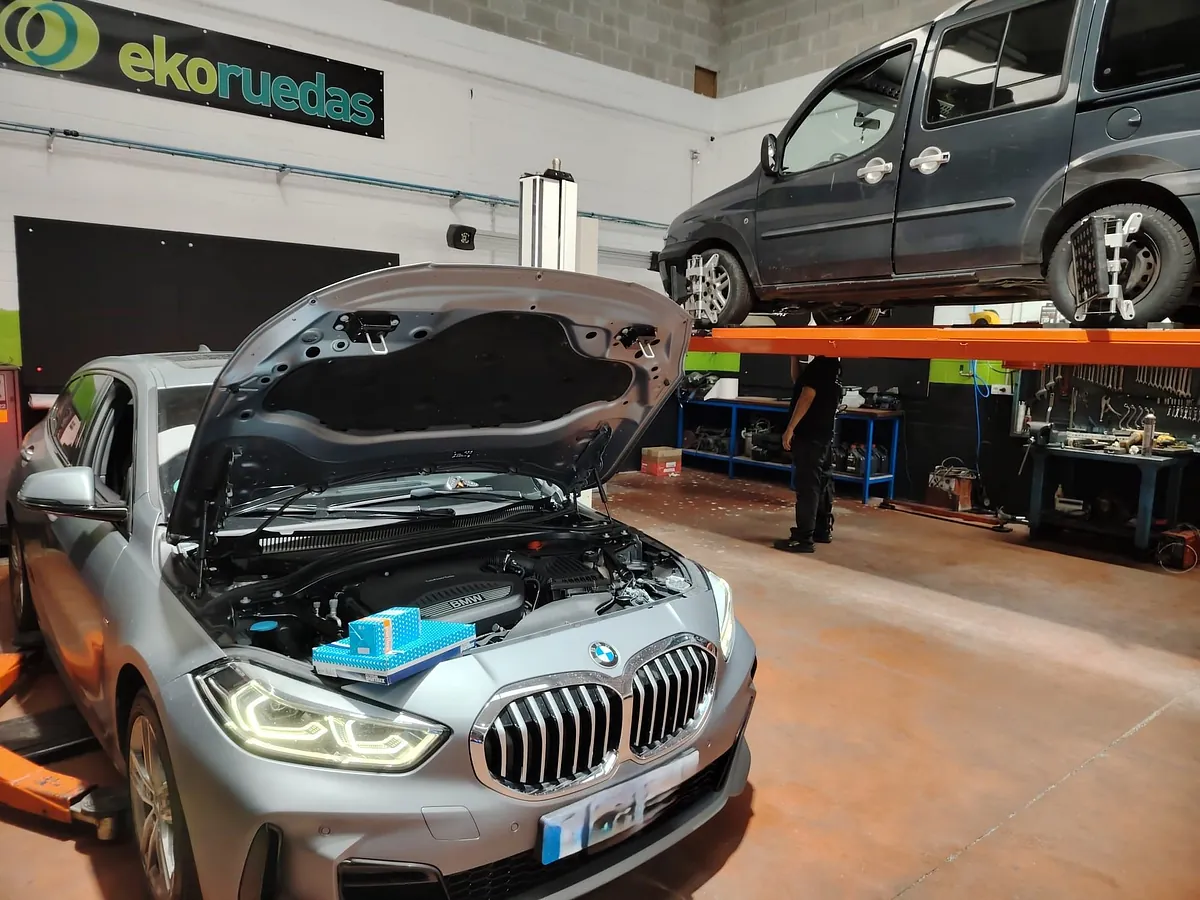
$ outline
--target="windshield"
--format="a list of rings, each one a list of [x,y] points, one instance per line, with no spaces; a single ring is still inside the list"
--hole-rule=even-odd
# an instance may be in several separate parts
[[[394,508],[399,512],[417,505],[422,509],[453,507],[462,503],[512,502],[517,494],[531,499],[552,496],[557,492],[547,484],[528,476],[497,473],[461,472],[380,478],[332,488],[318,495],[303,496],[288,504],[287,510],[293,514],[316,509],[330,517],[352,517],[368,513],[385,515]],[[166,388],[159,392],[158,439],[159,476],[165,512],[170,512],[199,417],[210,390],[208,386]],[[284,501],[267,503],[266,498],[296,486],[263,484],[260,496],[265,500],[260,508],[246,513],[246,517],[261,517],[279,509]]]

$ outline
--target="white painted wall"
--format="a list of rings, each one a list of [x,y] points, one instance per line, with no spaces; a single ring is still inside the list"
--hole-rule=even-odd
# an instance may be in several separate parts
[[[689,154],[710,132],[715,101],[651,80],[378,0],[338,0],[337,4],[296,3],[283,0],[108,0],[114,5],[385,70],[387,140],[379,140],[16,72],[0,70],[0,120],[16,122],[516,198],[519,175],[544,168],[557,156],[580,183],[580,209],[666,223],[689,204]],[[472,257],[446,249],[443,235],[451,221],[515,235],[515,213],[463,202],[453,212],[442,199],[295,176],[277,183],[274,173],[59,140],[48,154],[44,138],[0,131],[0,310],[18,305],[12,216],[24,215],[398,252],[404,262],[438,259],[515,262],[515,243],[498,241]],[[604,223],[599,245],[647,252],[661,246],[662,231]],[[606,264],[600,272],[657,286],[654,273]]]

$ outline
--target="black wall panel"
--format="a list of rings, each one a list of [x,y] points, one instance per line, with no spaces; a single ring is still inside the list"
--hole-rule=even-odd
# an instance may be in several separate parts
[[[56,392],[79,366],[101,355],[195,349],[201,342],[214,350],[231,350],[265,319],[313,290],[357,274],[398,264],[398,255],[339,248],[162,231],[24,217],[15,218],[24,389],[30,392]]]

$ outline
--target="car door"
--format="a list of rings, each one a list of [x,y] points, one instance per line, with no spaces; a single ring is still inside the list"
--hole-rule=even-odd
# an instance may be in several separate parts
[[[894,252],[897,275],[966,271],[1041,262],[1039,237],[1063,199],[1063,179],[1070,157],[1075,107],[1092,0],[998,0],[992,3],[972,6],[935,24],[910,116],[907,157],[900,169]],[[1037,233],[1039,241],[1023,241],[1026,233]]]
[[[72,693],[97,734],[107,740],[110,726],[104,674],[104,650],[108,621],[103,593],[116,565],[129,546],[127,523],[116,524],[64,516],[46,515],[36,583],[31,577],[31,587],[43,622],[49,622],[55,654]],[[132,390],[123,379],[106,373],[84,374],[79,389],[93,392],[85,402],[77,399],[78,407],[86,409],[81,441],[72,441],[73,430],[67,429],[67,461],[94,469],[98,498],[108,503],[123,502],[128,507],[133,497],[133,467],[134,411]]]
[[[904,125],[927,29],[919,29],[888,47],[855,60],[837,72],[799,109],[778,140],[779,172],[761,174],[757,200],[756,249],[762,283],[770,285],[791,284],[891,276],[892,237],[898,179],[904,151]]]

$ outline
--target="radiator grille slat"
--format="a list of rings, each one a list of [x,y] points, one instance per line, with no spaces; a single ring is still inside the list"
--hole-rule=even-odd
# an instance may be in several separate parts
[[[629,742],[634,753],[639,756],[646,756],[693,724],[703,711],[715,685],[716,658],[705,649],[690,645],[667,652],[641,666],[635,674],[633,681],[633,706],[629,730]]]
[[[541,793],[563,788],[602,769],[608,754],[616,752],[622,734],[621,699],[610,687],[594,684],[582,684],[548,690],[512,701],[504,707],[487,733],[484,742],[484,752],[490,774],[507,787],[529,793]]]

